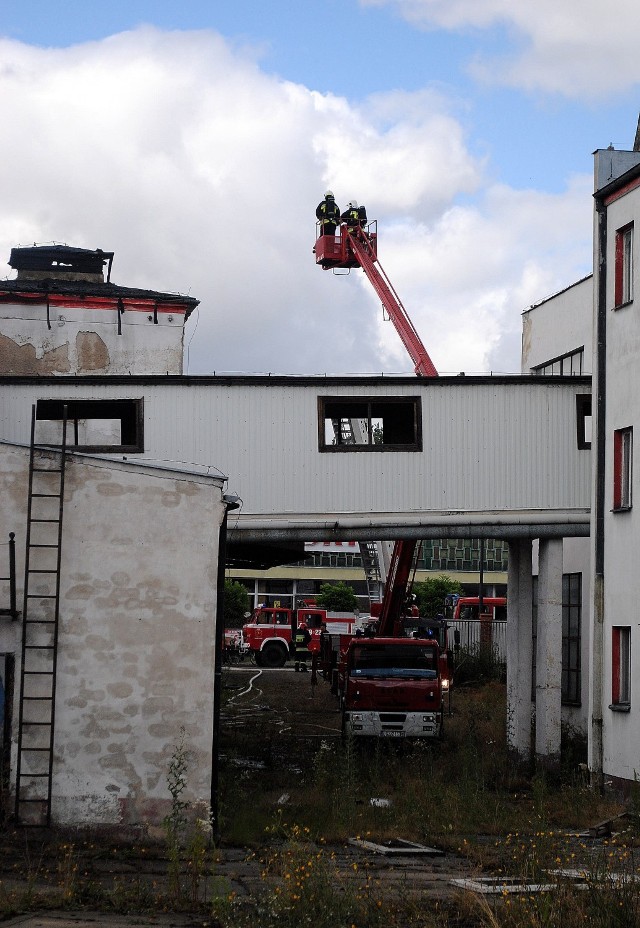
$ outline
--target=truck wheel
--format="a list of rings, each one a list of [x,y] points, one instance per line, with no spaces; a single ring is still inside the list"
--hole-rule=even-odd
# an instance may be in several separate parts
[[[287,657],[287,653],[283,646],[273,643],[269,643],[261,650],[260,655],[262,662],[261,666],[268,668],[280,668],[285,665]]]

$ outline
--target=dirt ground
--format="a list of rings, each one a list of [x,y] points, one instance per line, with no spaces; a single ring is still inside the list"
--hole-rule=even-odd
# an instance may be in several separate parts
[[[329,684],[321,679],[314,681],[312,673],[297,673],[291,668],[261,670],[253,665],[238,664],[225,669],[223,686],[227,698],[221,721],[223,761],[225,748],[233,745],[234,751],[244,753],[247,763],[259,765],[267,758],[276,777],[271,786],[273,796],[286,795],[292,777],[305,754],[313,755],[313,742],[341,738],[341,720],[336,697],[331,694]],[[376,880],[383,880],[388,891],[406,892],[409,885],[412,892],[427,892],[440,898],[458,892],[451,880],[471,877],[478,872],[468,861],[437,848],[411,853],[400,844],[375,850],[352,843],[333,848],[339,871],[344,874],[366,871]],[[235,860],[235,877],[241,885],[241,891],[251,891],[251,880],[241,863]]]

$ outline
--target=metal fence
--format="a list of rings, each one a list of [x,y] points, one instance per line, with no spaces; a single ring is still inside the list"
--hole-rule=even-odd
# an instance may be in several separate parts
[[[507,657],[506,634],[506,620],[485,621],[477,620],[461,620],[452,622],[449,626],[449,642],[453,643],[453,630],[457,629],[460,633],[460,647],[474,652],[484,649],[492,650],[494,659],[505,664]]]

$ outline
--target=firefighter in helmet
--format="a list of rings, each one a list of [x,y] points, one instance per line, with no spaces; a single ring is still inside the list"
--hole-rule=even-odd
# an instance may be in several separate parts
[[[316,212],[316,216],[320,223],[320,235],[335,235],[336,228],[340,220],[340,210],[335,201],[333,191],[327,190],[322,201],[318,205]]]
[[[294,659],[295,657],[294,670],[297,671],[307,672],[307,661],[310,657],[310,653],[308,649],[308,645],[311,640],[311,635],[305,623],[301,622],[297,628],[294,637]]]
[[[366,208],[362,205],[359,206],[357,200],[351,200],[348,204],[346,209],[341,215],[341,221],[346,223],[349,232],[353,232],[360,228],[367,223],[367,219]]]

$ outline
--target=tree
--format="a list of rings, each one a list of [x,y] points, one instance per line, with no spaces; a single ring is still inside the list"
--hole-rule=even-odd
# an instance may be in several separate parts
[[[246,587],[240,582],[229,580],[225,580],[224,591],[224,596],[223,619],[225,628],[241,628],[245,622],[245,616],[249,609],[249,599]]]
[[[325,583],[321,585],[320,592],[316,597],[317,604],[330,611],[335,611],[354,612],[357,608],[357,598],[353,588],[341,581],[335,584]]]
[[[413,584],[412,591],[416,596],[417,603],[421,616],[428,618],[433,618],[438,614],[444,614],[444,608],[445,596],[450,593],[457,593],[462,595],[464,591],[461,583],[448,576],[442,575],[437,577],[431,577]]]

